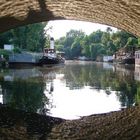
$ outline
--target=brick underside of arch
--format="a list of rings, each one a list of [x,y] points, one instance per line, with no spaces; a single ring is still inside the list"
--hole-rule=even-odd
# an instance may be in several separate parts
[[[34,23],[38,22],[45,21],[60,19],[64,19],[79,20],[92,22],[96,23],[100,23],[116,27],[122,29],[123,29],[134,34],[135,35],[140,36],[140,1],[136,0],[82,0],[58,0],[60,1],[54,0],[21,0],[1,0],[0,5],[0,32],[3,32],[8,30],[9,29],[14,28],[18,26]]]

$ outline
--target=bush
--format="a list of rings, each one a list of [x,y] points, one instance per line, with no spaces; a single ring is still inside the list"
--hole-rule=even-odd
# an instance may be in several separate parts
[[[0,56],[3,55],[3,56],[7,61],[9,58],[10,53],[11,55],[11,51],[6,50],[2,49],[0,49]]]
[[[21,49],[17,47],[16,46],[13,50],[14,53],[21,53]]]

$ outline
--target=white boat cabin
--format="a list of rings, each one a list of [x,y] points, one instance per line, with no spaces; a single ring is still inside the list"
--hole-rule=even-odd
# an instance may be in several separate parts
[[[50,49],[46,48],[44,50],[44,56],[46,56],[52,58],[56,58],[57,56],[57,55],[54,49]]]

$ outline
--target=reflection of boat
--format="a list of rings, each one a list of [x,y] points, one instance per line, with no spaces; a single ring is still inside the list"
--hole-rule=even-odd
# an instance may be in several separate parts
[[[134,75],[135,66],[133,65],[114,65],[114,69],[119,75],[119,72],[122,76],[122,78],[125,74],[125,76],[129,76],[130,77]]]
[[[49,48],[44,49],[44,54],[42,58],[38,60],[40,61],[38,63],[39,65],[43,65],[58,64],[63,64],[65,61],[63,57],[62,57],[60,53],[58,55],[55,51],[54,46],[54,40],[52,37],[50,40],[50,49],[47,49]]]
[[[24,79],[25,80],[26,79],[38,77],[42,77],[43,76],[42,72],[37,69],[33,68],[29,68],[31,69],[10,69],[7,71],[2,73],[1,71],[1,76],[5,77],[4,78],[4,81],[14,81],[16,79]]]

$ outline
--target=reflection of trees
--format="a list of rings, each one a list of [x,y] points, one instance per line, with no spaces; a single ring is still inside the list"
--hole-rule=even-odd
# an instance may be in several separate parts
[[[84,65],[70,65],[66,66],[64,73],[65,73],[66,83],[69,88],[70,86],[70,89],[82,88],[85,86],[89,86],[93,89],[100,90],[106,90],[104,91],[108,94],[111,94],[111,91],[116,91],[116,95],[117,95],[121,103],[122,107],[128,106],[132,106],[135,102],[135,97],[137,97],[138,99],[139,96],[137,92],[138,86],[134,79],[134,72],[133,68],[132,70],[127,68],[121,67],[116,67],[114,71],[112,70],[114,69],[103,69],[103,65],[101,64],[88,64]]]
[[[14,79],[14,81],[1,81],[3,94],[3,102],[9,106],[15,108],[21,109],[32,112],[37,112],[39,109],[40,111],[44,109],[46,103],[48,103],[48,99],[47,98],[44,94],[45,82],[44,84],[42,77],[40,80],[35,78],[31,78],[29,79],[24,80],[18,79]]]
[[[32,112],[37,112],[42,114],[46,114],[52,106],[52,104],[49,99],[44,93],[45,89],[50,95],[53,91],[53,84],[52,80],[56,77],[56,72],[60,71],[59,70],[59,68],[34,68],[30,69],[26,68],[28,69],[13,69],[3,70],[0,75],[0,84],[2,89],[3,99],[4,100],[3,103],[6,104],[11,107],[21,109]],[[47,84],[48,85],[50,86],[48,90],[47,88]]]
[[[104,67],[101,62],[96,64],[80,64],[76,65],[74,64],[70,65],[66,65],[66,66],[60,69],[60,68],[53,69],[51,68],[38,70],[43,74],[43,78],[42,76],[38,77],[32,77],[24,79],[19,79],[21,78],[17,77],[13,79],[15,81],[4,81],[3,77],[4,76],[0,75],[0,83],[2,86],[3,94],[5,103],[9,104],[11,106],[29,111],[38,111],[42,113],[44,112],[45,108],[45,104],[50,105],[48,98],[44,95],[44,87],[48,93],[51,93],[55,87],[53,87],[53,79],[57,78],[56,77],[56,74],[64,74],[64,79],[66,79],[66,86],[70,88],[71,90],[76,89],[84,88],[84,86],[88,86],[92,89],[97,90],[104,90],[108,95],[112,93],[112,91],[115,91],[117,96],[121,103],[122,107],[128,106],[132,106],[135,103],[139,103],[140,101],[140,91],[139,82],[134,81],[134,71],[135,70],[122,67],[114,67],[114,69],[110,67],[110,69],[104,69]]]
[[[122,108],[123,107],[128,106],[126,107],[132,106],[135,102],[135,96],[137,92],[137,86],[138,86],[135,81],[134,78],[134,70],[131,70],[120,67],[121,68],[116,69],[116,72],[115,70],[114,75],[116,75],[116,78],[112,80],[114,81],[111,82],[112,91],[113,90],[117,91],[116,94],[118,97],[121,103]]]
[[[137,90],[137,94],[135,96],[136,100],[136,104],[140,103],[140,87],[138,87]],[[140,86],[140,83],[138,83],[139,84]]]
[[[87,69],[83,66],[78,67],[75,65],[76,66],[72,65],[74,66],[67,66],[65,70],[65,72],[66,86],[67,86],[71,89],[78,89],[83,87],[88,81],[88,74],[87,76],[86,71]]]
[[[72,88],[76,89],[74,88],[83,88],[85,86],[90,86],[92,88],[100,90],[101,89],[105,89],[105,86],[106,88],[108,83],[106,79],[106,81],[101,80],[105,77],[109,75],[106,74],[111,72],[109,71],[107,71],[103,70],[102,65],[92,65],[88,64],[86,65],[68,65],[66,68],[64,74],[65,72],[66,85],[72,89]],[[101,83],[104,82],[104,84]],[[107,85],[104,85],[105,84]]]
[[[117,92],[117,96],[118,96],[121,103],[122,108],[123,107],[127,106],[128,107],[132,106],[135,102],[135,96],[137,92],[137,85],[134,83],[133,82],[127,83],[120,82],[119,86],[121,87],[117,87],[115,88],[121,92]]]

